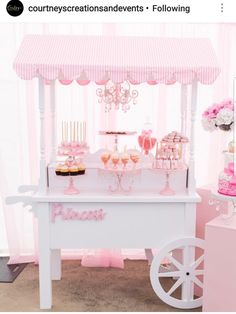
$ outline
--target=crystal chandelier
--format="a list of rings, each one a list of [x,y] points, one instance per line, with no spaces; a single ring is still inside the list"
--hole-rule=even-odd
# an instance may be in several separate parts
[[[134,106],[137,102],[138,91],[136,90],[130,90],[130,83],[127,81],[122,82],[124,83],[119,83],[115,84],[110,79],[104,86],[104,88],[98,88],[96,92],[96,93],[98,97],[98,102],[100,103],[104,103],[105,107],[105,112],[108,112],[113,108],[117,110],[121,109],[125,112],[127,112],[130,108],[130,104],[131,100]]]

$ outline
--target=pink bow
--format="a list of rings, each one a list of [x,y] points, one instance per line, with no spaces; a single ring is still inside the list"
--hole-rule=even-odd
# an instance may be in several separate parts
[[[151,136],[152,130],[142,130],[142,135],[146,137],[150,137]]]
[[[232,176],[231,181],[230,179],[230,183],[233,185],[236,185],[236,175],[234,175],[234,163],[232,162],[228,164],[228,168],[225,168],[224,171],[227,175]]]

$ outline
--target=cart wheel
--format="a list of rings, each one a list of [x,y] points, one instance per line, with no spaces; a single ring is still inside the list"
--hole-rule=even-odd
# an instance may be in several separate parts
[[[203,283],[203,278],[204,244],[203,240],[196,238],[184,238],[171,242],[162,248],[154,258],[151,265],[150,272],[150,276],[152,287],[159,298],[167,304],[176,308],[183,309],[190,309],[200,307],[202,304],[202,296],[198,297],[194,296],[194,292],[196,289],[200,289],[200,295],[202,295]],[[163,283],[165,283],[165,287],[163,287]]]

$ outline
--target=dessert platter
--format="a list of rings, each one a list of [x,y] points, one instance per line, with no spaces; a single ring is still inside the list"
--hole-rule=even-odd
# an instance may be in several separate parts
[[[38,82],[38,101],[40,121],[40,145],[39,182],[37,186],[25,186],[19,190],[27,192],[9,196],[6,201],[9,205],[21,201],[24,206],[30,205],[38,221],[40,309],[49,309],[53,306],[52,293],[52,280],[61,280],[61,249],[98,248],[144,248],[150,264],[150,280],[157,297],[171,306],[182,309],[198,308],[202,303],[202,296],[194,296],[194,289],[203,285],[198,276],[203,274],[202,265],[204,242],[195,237],[196,227],[196,204],[201,200],[196,191],[195,174],[195,126],[198,86],[205,84],[209,85],[215,81],[220,71],[211,43],[206,39],[192,39],[119,37],[115,38],[97,37],[28,35],[24,39],[14,62],[14,69],[21,79],[28,80],[36,78]],[[93,81],[100,87],[97,93],[99,100],[94,106],[100,106],[106,113],[108,119],[112,119],[111,111],[120,110],[132,120],[132,112],[138,105],[138,85],[144,83],[147,90],[157,88],[161,84],[166,84],[169,88],[177,82],[180,87],[180,100],[174,100],[172,105],[179,108],[179,130],[165,130],[167,135],[163,137],[157,125],[156,132],[147,122],[142,129],[129,131],[123,129],[119,124],[119,129],[102,131],[98,134],[93,134],[89,119],[85,122],[76,117],[76,121],[57,121],[56,89],[62,84],[70,86],[73,81],[77,81],[79,89]],[[100,147],[96,152],[87,139],[99,135],[114,136],[115,140],[113,147]],[[50,92],[51,129],[46,129],[45,118],[46,105],[44,99],[46,85]],[[130,135],[132,140],[132,147],[119,147],[118,137]],[[45,136],[51,132],[51,151],[48,156],[45,147]],[[163,277],[171,279],[172,285],[168,291],[163,286]],[[199,258],[194,257],[196,250],[203,252]],[[153,256],[153,248],[158,248],[158,253]],[[173,51],[178,51],[180,55],[173,55]],[[201,50],[205,52],[203,63]],[[65,53],[57,57],[60,50]],[[99,58],[93,51],[99,51]],[[109,63],[104,57],[109,55]],[[157,124],[154,116],[152,123]]]

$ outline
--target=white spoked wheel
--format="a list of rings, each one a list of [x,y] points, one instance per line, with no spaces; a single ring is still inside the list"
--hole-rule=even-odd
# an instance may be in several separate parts
[[[204,241],[197,238],[184,238],[171,242],[162,248],[154,258],[151,265],[150,272],[150,277],[152,286],[155,292],[160,299],[167,304],[176,308],[183,309],[191,309],[199,307],[202,305],[203,274],[204,272],[203,268],[204,254]],[[193,294],[198,290],[199,298]]]

